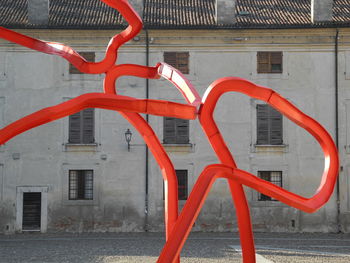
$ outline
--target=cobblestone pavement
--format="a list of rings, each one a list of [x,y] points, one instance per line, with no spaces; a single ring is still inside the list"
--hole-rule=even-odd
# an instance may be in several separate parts
[[[155,262],[164,243],[163,235],[158,233],[127,233],[89,234],[48,234],[29,233],[4,236],[0,236],[0,262],[87,262],[102,262],[106,263],[117,262],[125,263],[134,262]],[[293,262],[314,262],[341,263],[350,262],[350,235],[342,234],[298,234],[256,233],[255,240],[257,251],[257,263],[281,262],[286,263]],[[192,233],[183,250],[181,262],[187,263],[194,262],[206,263],[241,262],[239,239],[237,233]]]

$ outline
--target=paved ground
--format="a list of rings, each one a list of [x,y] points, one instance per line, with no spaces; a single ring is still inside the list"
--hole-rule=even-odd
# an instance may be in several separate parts
[[[83,262],[103,262],[107,263],[114,262],[128,263],[139,262],[155,262],[164,242],[162,235],[154,233],[147,234],[143,233],[133,234],[23,234],[0,236],[0,262]],[[286,263],[309,262],[350,263],[350,235],[338,234],[283,234],[271,233],[269,234],[256,234],[255,239],[257,250],[257,262],[262,263],[281,262]],[[189,262],[204,263],[241,262],[239,240],[237,234],[231,233],[193,233],[186,243],[182,253],[182,262],[191,263]]]

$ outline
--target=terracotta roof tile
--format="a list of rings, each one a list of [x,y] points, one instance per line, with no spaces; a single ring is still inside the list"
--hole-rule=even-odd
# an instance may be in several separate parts
[[[154,26],[168,26],[172,27],[193,26],[210,26],[215,25],[215,0],[149,0],[145,2],[144,17],[144,21],[147,25]]]
[[[217,25],[215,14],[216,0],[145,0],[143,19],[147,28],[218,28],[222,27],[237,28],[272,27],[284,28],[285,27],[299,27],[336,26],[341,25],[346,26],[350,26],[350,0],[334,0],[333,11],[333,22],[322,24],[311,24],[311,0],[236,0],[236,23],[231,25]],[[101,28],[116,28],[123,27],[124,22],[120,14],[99,0],[50,0],[50,16],[47,28],[76,28],[80,29]],[[27,18],[27,0],[0,0],[0,25],[12,28],[36,28],[40,26],[29,24]]]
[[[52,28],[111,28],[120,27],[123,23],[123,19],[119,13],[102,2],[98,0],[50,0],[49,22],[47,27]],[[0,0],[0,25],[4,25],[11,28],[35,28],[39,26],[28,23],[27,16],[27,0]]]

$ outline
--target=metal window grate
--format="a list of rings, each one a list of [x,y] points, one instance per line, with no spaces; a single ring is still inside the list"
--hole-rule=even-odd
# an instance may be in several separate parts
[[[258,171],[258,177],[264,180],[272,183],[278,186],[282,187],[282,171]],[[272,198],[272,197],[259,193],[259,197],[258,200],[261,201],[277,201],[277,200]]]
[[[69,200],[93,200],[93,170],[69,170]]]

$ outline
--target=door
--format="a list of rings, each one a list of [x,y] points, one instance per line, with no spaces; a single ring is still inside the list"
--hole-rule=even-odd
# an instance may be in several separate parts
[[[23,213],[22,230],[25,231],[36,230],[40,231],[41,227],[41,192],[24,192],[23,195]]]

